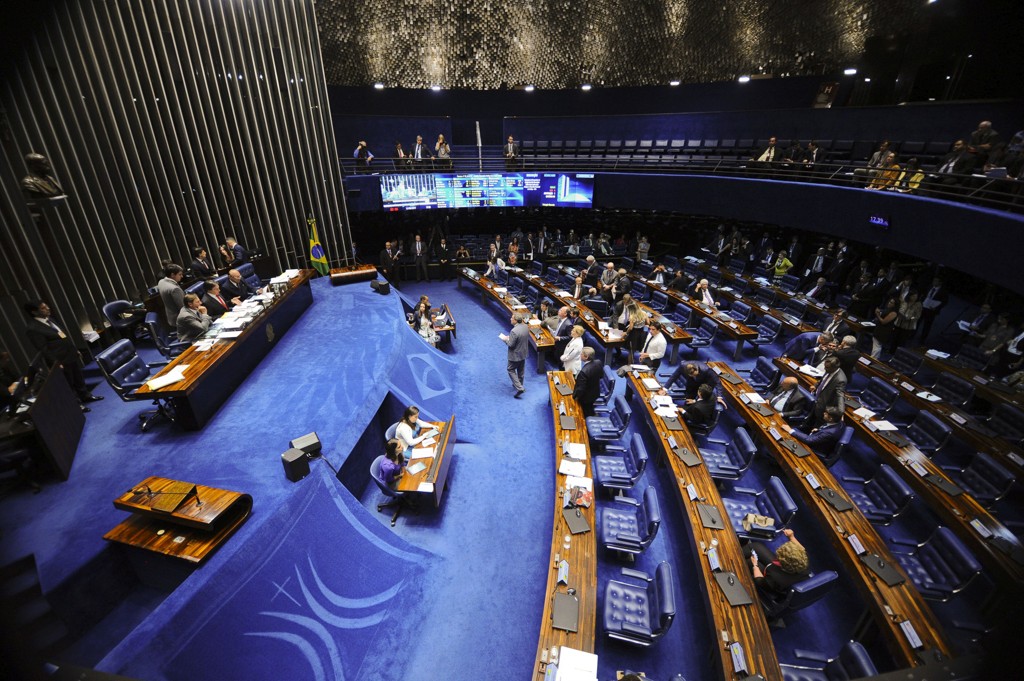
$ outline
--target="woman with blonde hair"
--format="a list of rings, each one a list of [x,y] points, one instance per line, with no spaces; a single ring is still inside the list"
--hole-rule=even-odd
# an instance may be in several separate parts
[[[809,578],[809,560],[806,550],[797,540],[792,530],[787,529],[782,531],[788,540],[773,553],[764,543],[752,542],[745,546],[752,547],[751,563],[755,584],[759,590],[763,591],[768,595],[780,596],[786,594],[793,585]]]

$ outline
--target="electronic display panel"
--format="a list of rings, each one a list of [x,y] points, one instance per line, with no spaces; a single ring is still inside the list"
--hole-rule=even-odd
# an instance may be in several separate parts
[[[380,176],[383,209],[391,211],[440,208],[550,206],[559,207],[593,207],[594,173],[523,172],[519,173],[482,173],[396,174]]]

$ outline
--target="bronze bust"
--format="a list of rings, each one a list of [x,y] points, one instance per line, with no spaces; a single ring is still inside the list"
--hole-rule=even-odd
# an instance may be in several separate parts
[[[33,152],[25,155],[25,161],[29,174],[24,177],[21,182],[22,189],[26,196],[30,200],[56,199],[65,198],[65,193],[57,180],[52,174],[52,169],[48,160],[45,156]]]

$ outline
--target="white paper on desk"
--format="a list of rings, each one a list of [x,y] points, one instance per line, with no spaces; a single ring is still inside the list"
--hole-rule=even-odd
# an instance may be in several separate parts
[[[563,458],[559,467],[559,474],[570,476],[583,476],[586,472],[586,468],[584,463],[579,461],[575,461],[568,458]]]
[[[883,419],[883,420],[869,422],[874,430],[883,431],[894,431],[898,430],[897,426],[888,421]]]
[[[677,416],[678,412],[678,408],[674,406],[670,407],[664,406],[655,409],[655,414],[664,418],[673,418]]]
[[[656,408],[661,407],[674,407],[675,405],[671,397],[666,395],[656,395],[651,397],[652,401]]]
[[[216,341],[213,339],[206,339],[196,343],[192,346],[197,352],[206,351],[213,347]]]
[[[569,475],[566,478],[565,485],[566,489],[571,489],[574,487],[581,487],[588,491],[593,491],[593,480],[588,477],[584,477]]]
[[[749,392],[743,394],[751,403],[762,404],[766,402],[766,401],[762,396],[755,392]]]
[[[734,289],[730,286],[723,286],[725,287],[720,287],[719,290],[724,291],[733,291]]]
[[[598,323],[598,328],[600,331],[604,331],[609,329],[611,328],[609,324],[606,322],[602,321]]]
[[[820,369],[811,365],[805,364],[799,367],[800,372],[810,376],[819,378],[825,375],[824,369]]]
[[[949,353],[944,352],[934,349],[930,349],[926,351],[926,355],[935,359],[946,359],[950,357]]]
[[[421,482],[417,487],[417,492],[430,493],[434,492],[434,483],[428,482]]]
[[[426,447],[430,447],[436,443],[436,439],[432,436],[428,437],[421,441],[421,446]]]
[[[541,320],[537,319],[530,319],[529,322],[528,322],[530,326],[539,326],[542,324]]]
[[[560,647],[558,663],[558,671],[554,681],[596,681],[598,672],[598,658],[596,654],[581,651],[564,645]]]
[[[495,287],[493,290],[497,293],[503,293],[507,292],[507,288],[505,287]]]
[[[876,413],[864,407],[862,407],[854,411],[855,415],[860,417],[863,419],[868,420],[876,415]]]
[[[662,386],[657,379],[649,377],[642,378],[642,383],[647,390],[651,391],[655,391],[660,390]]]
[[[652,370],[648,365],[642,364],[632,364],[630,369],[643,372],[648,372]]]
[[[867,321],[865,321],[861,323],[862,328],[863,327],[870,328],[870,327],[874,327],[877,325],[873,322]]]
[[[230,331],[224,331],[219,334],[218,338],[223,339],[231,339],[238,338],[243,332],[240,330],[232,330]]]
[[[179,365],[162,376],[159,376],[149,380],[146,384],[151,390],[156,390],[180,381],[185,379],[184,370],[187,366],[183,365]]]
[[[565,453],[570,458],[582,461],[586,459],[587,455],[587,446],[582,443],[569,443],[569,447]]]
[[[931,402],[939,402],[942,398],[934,394],[927,391],[922,391],[915,394],[919,397],[925,399]]]
[[[410,457],[412,460],[426,458],[433,458],[435,454],[434,448],[430,447],[418,447],[413,449]]]
[[[555,292],[555,295],[561,297],[571,297],[571,295],[568,291],[560,290]]]

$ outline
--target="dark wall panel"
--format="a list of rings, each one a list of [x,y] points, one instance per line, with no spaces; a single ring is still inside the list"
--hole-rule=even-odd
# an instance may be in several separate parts
[[[134,297],[156,282],[160,260],[167,258],[187,266],[191,248],[199,244],[212,251],[230,234],[250,248],[262,249],[277,269],[308,263],[308,215],[316,216],[322,242],[332,263],[342,262],[350,240],[312,0],[254,4],[243,0],[155,0],[147,2],[85,0],[40,3],[16,51],[0,67],[0,218],[3,228],[0,261],[0,341],[24,361],[26,355],[17,308],[28,296],[48,299],[69,329],[100,327],[103,302]],[[29,208],[19,189],[24,155],[32,150],[47,156],[69,199],[45,208]]]

